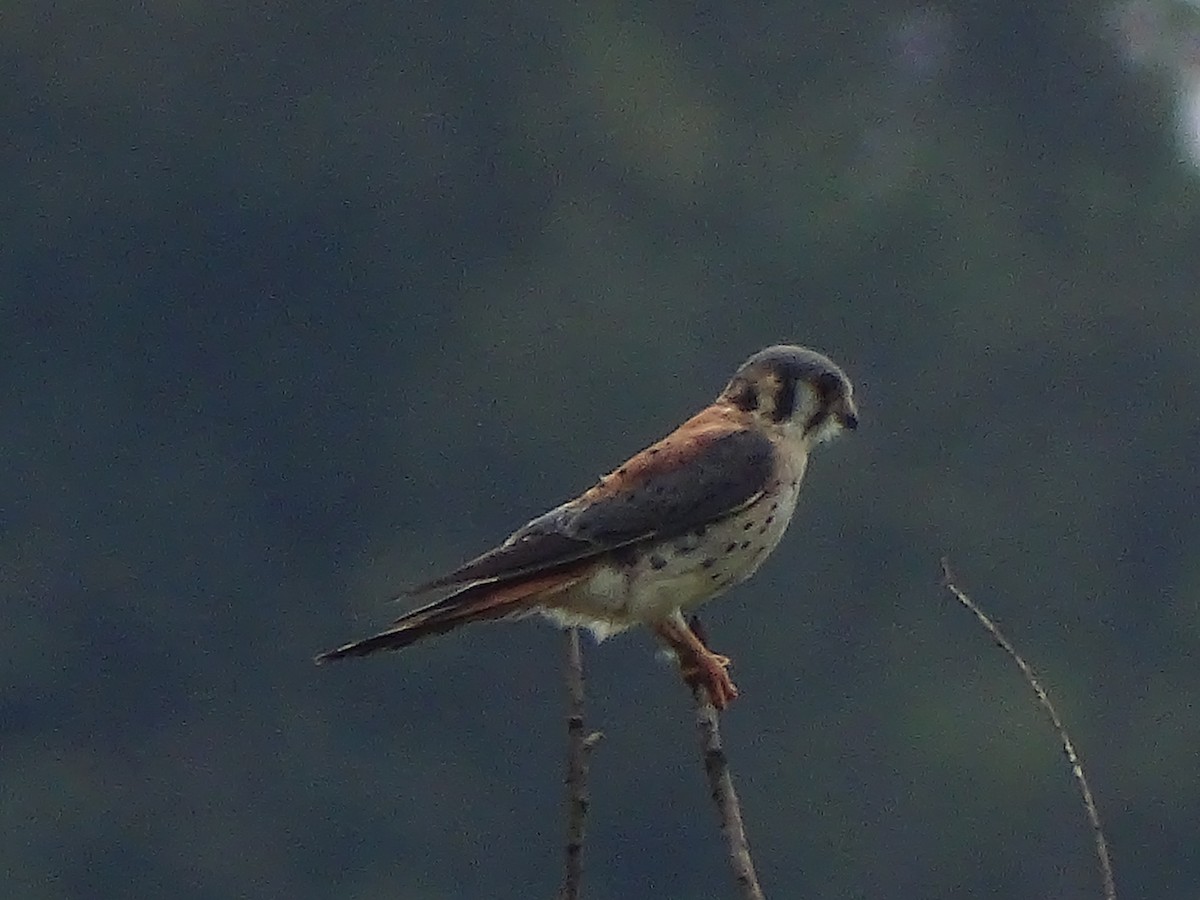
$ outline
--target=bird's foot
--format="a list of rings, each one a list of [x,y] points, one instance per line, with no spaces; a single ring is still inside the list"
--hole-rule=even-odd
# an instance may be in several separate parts
[[[686,661],[681,659],[681,675],[690,688],[704,687],[714,707],[719,710],[723,710],[738,696],[738,692],[727,671],[732,662],[728,657],[713,653],[704,647],[703,652],[698,650],[694,653],[690,653]]]

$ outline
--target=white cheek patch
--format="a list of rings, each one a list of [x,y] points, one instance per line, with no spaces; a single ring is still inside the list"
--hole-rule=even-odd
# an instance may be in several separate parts
[[[813,443],[821,443],[829,440],[837,436],[843,431],[843,427],[840,421],[834,416],[830,416],[823,421],[813,433],[811,439]]]

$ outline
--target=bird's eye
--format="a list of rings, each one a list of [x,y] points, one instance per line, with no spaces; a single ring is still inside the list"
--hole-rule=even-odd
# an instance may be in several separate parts
[[[837,376],[831,373],[823,373],[815,379],[815,384],[818,392],[822,400],[827,402],[840,393],[842,388],[841,383]]]

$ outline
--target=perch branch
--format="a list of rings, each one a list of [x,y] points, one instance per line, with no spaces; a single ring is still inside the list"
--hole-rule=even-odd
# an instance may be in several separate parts
[[[590,752],[602,737],[601,732],[584,733],[584,683],[580,642],[578,629],[573,627],[566,630],[567,651],[566,662],[566,678],[568,698],[568,743],[566,784],[567,792],[567,830],[564,879],[558,895],[559,900],[578,900],[581,890],[583,853],[586,819],[590,801],[587,786]]]
[[[947,559],[941,561],[943,573],[942,584],[963,606],[973,614],[997,644],[1014,662],[1035,694],[1039,703],[1048,715],[1057,733],[1078,788],[1092,833],[1101,875],[1105,900],[1117,900],[1113,869],[1106,839],[1092,792],[1075,748],[1056,709],[1032,668],[1016,650],[996,625],[956,584]]]
[[[764,900],[748,845],[738,798],[734,787],[727,757],[724,750],[719,727],[719,715],[705,687],[698,683],[691,686],[695,705],[696,723],[700,738],[704,766],[713,799],[721,820],[721,831],[727,843],[730,864],[733,870],[741,900]],[[699,621],[693,618],[691,628],[703,642],[708,644]]]

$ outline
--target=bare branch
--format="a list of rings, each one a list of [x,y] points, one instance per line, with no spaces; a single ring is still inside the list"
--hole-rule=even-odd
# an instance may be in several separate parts
[[[1077,783],[1093,837],[1101,875],[1105,900],[1116,900],[1115,880],[1107,842],[1091,790],[1075,748],[1055,707],[1031,667],[1015,649],[996,625],[957,585],[947,559],[941,561],[943,573],[942,584],[964,607],[970,611],[989,633],[998,646],[1004,650],[1017,666],[1049,717],[1057,733],[1074,778]]]
[[[734,788],[728,760],[724,750],[719,727],[719,715],[705,687],[695,683],[691,688],[695,704],[696,722],[700,738],[705,771],[708,778],[711,794],[721,819],[721,831],[726,841],[730,864],[733,870],[741,900],[764,900],[748,845],[738,798]],[[690,626],[705,641],[703,630],[694,618]]]
[[[558,895],[559,900],[579,900],[582,877],[582,857],[584,844],[586,820],[590,801],[587,786],[590,752],[603,736],[599,731],[584,735],[584,683],[579,631],[573,627],[565,631],[567,641],[566,678],[568,697],[568,746],[566,783],[567,791],[567,831],[564,880]]]

